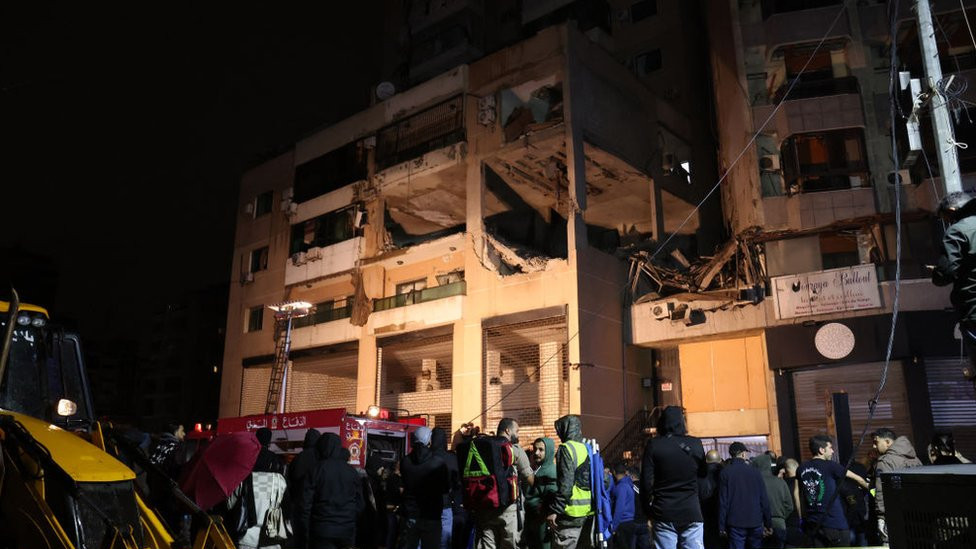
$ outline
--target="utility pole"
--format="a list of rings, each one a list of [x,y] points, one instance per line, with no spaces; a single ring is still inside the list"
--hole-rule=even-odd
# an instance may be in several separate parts
[[[926,92],[930,93],[930,106],[938,158],[939,169],[946,193],[963,191],[959,172],[958,157],[948,110],[945,98],[938,92],[937,85],[942,79],[942,74],[929,0],[917,0],[916,7],[918,22],[918,31],[925,76]]]

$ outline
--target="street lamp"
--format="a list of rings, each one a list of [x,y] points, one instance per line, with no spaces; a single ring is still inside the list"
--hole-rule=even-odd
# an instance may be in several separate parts
[[[281,363],[273,366],[282,369],[281,388],[278,396],[277,413],[284,413],[287,385],[287,364],[290,351],[292,323],[293,319],[305,317],[314,312],[314,306],[310,303],[303,301],[291,301],[268,305],[268,308],[273,311],[276,324],[276,336],[281,337],[281,324],[285,324],[284,340],[278,343],[283,347],[279,354]],[[272,413],[276,410],[266,409],[266,413]],[[268,408],[272,407],[270,401]]]

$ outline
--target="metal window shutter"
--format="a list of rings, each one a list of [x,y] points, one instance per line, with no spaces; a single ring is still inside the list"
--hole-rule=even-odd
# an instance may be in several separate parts
[[[294,360],[288,372],[286,399],[286,410],[290,412],[335,408],[345,408],[350,414],[365,410],[356,410],[358,363],[358,350],[353,350]]]
[[[956,449],[970,460],[976,457],[976,393],[972,383],[963,377],[962,370],[968,363],[965,358],[925,358],[925,366],[934,426],[936,431],[950,431],[955,439]],[[923,453],[928,441],[921,441],[915,446],[918,452]]]
[[[427,414],[430,427],[441,427],[450,432],[452,428],[453,333],[449,333],[385,343],[381,340],[378,344],[378,379],[380,386],[380,405],[385,408],[405,410],[411,414]]]
[[[270,377],[270,368],[266,367],[248,367],[243,369],[243,375],[241,395],[240,415],[245,415],[264,414]]]
[[[868,402],[873,397],[880,379],[883,363],[870,363],[857,365],[841,366],[794,372],[793,377],[797,427],[801,455],[804,460],[812,458],[807,444],[811,436],[827,432],[827,411],[826,402],[830,394],[836,392],[847,392],[855,441],[864,427],[868,414]],[[887,384],[877,406],[870,430],[882,427],[892,428],[896,433],[910,435],[912,431],[902,363],[898,361],[891,361]],[[857,460],[865,460],[872,449],[872,441],[869,433],[857,454]]]
[[[555,438],[554,421],[569,411],[569,404],[567,324],[565,315],[529,321],[488,327],[483,330],[483,365],[484,377],[483,388],[484,406],[487,410],[482,419],[484,430],[494,431],[500,419],[511,416],[520,424],[520,440],[531,442],[542,435]]]

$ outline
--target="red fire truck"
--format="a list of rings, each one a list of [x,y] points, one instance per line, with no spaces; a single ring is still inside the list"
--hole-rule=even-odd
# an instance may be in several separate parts
[[[395,420],[380,419],[389,415],[380,410],[376,418],[353,415],[343,408],[299,412],[256,415],[218,419],[216,435],[235,432],[252,431],[266,427],[273,432],[270,449],[282,455],[294,455],[301,451],[307,430],[313,428],[322,433],[333,433],[339,436],[343,446],[350,452],[349,464],[361,469],[365,467],[367,458],[375,456],[389,463],[401,458],[409,451],[409,436],[417,427],[427,425],[424,417],[408,417]]]

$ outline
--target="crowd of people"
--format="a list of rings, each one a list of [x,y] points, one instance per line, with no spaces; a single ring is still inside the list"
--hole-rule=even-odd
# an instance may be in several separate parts
[[[554,423],[559,442],[544,436],[522,448],[517,420],[503,418],[492,436],[482,435],[471,424],[454,433],[449,450],[447,433],[441,428],[418,427],[410,434],[410,452],[398,459],[380,454],[370,455],[360,470],[349,465],[349,454],[336,434],[307,430],[302,451],[289,462],[270,450],[271,432],[263,428],[255,433],[261,447],[250,474],[217,509],[239,548],[383,549],[621,549],[722,549],[861,546],[886,542],[884,497],[879,472],[922,464],[908,439],[884,428],[874,432],[875,461],[870,465],[856,462],[849,470],[837,461],[832,439],[822,434],[809,439],[810,459],[803,463],[768,452],[754,454],[743,442],[732,442],[725,457],[687,433],[682,408],[668,406],[660,417],[655,436],[647,440],[640,461],[608,464],[602,478],[590,469],[593,447],[584,438],[580,416],[566,415]],[[183,427],[172,424],[146,449],[151,461],[173,479],[179,476]],[[951,434],[939,433],[929,446],[928,461],[937,465],[965,461],[955,450]],[[167,522],[180,525],[178,533],[188,540],[188,528],[181,511],[159,498],[153,501]],[[597,492],[608,494],[610,512],[605,525],[599,526]]]

